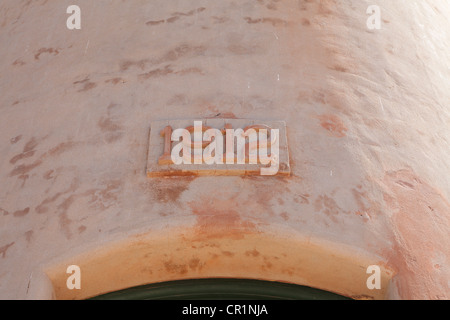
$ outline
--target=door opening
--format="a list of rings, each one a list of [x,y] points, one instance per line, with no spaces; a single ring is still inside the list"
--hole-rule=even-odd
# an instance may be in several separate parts
[[[196,280],[182,280],[151,284],[118,291],[106,294],[91,299],[94,300],[347,300],[349,298],[325,291],[308,287],[298,285],[269,281],[242,279],[200,279]]]

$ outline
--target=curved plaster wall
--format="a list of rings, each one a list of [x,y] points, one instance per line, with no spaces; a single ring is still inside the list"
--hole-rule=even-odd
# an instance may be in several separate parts
[[[84,298],[137,285],[168,280],[216,277],[252,278],[297,283],[361,299],[449,299],[450,153],[450,89],[450,4],[440,1],[349,1],[329,0],[187,1],[30,1],[4,0],[0,5],[0,111],[0,299],[46,298]],[[286,120],[292,174],[288,177],[192,177],[146,178],[149,124],[151,120],[222,118]],[[72,263],[82,267],[83,290],[70,291],[65,288],[66,268]],[[66,8],[76,2],[82,9],[82,30],[66,29]],[[382,268],[382,290],[366,289],[366,267],[375,264]],[[382,8],[382,29],[366,29],[367,7],[374,3]]]

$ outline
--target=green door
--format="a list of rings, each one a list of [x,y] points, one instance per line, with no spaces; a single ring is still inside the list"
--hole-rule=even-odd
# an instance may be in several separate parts
[[[93,298],[95,300],[344,300],[348,298],[332,293],[307,287],[296,285],[276,282],[255,280],[239,279],[201,279],[197,280],[185,280],[175,281],[146,285],[123,290],[107,294]]]

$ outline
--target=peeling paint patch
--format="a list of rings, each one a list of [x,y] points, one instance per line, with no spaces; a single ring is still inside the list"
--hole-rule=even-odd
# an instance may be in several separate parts
[[[1,254],[2,258],[5,258],[6,257],[6,253],[9,248],[15,244],[15,242],[13,242],[9,244],[2,247],[0,247],[0,256]]]

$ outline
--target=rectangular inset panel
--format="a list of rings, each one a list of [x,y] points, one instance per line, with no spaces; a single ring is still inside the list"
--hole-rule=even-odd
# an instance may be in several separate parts
[[[147,177],[180,176],[202,176],[207,175],[211,176],[260,175],[290,175],[290,170],[288,148],[286,132],[286,125],[284,121],[268,121],[245,119],[206,119],[200,120],[189,119],[185,120],[167,120],[151,122],[147,164]],[[220,143],[216,144],[215,137],[208,140],[203,139],[209,129],[216,129],[220,131],[223,142],[223,154],[220,158],[223,163],[217,163],[209,164],[205,163],[207,146],[219,148]],[[235,157],[228,157],[228,164],[226,159],[227,144],[231,146],[231,139],[227,139],[227,128],[231,134],[235,134],[245,139],[245,147],[238,148],[237,138],[234,142],[234,147],[227,150],[233,150]],[[256,149],[257,163],[249,163],[249,152],[250,148]],[[182,136],[179,141],[172,141],[172,133],[176,137],[180,137],[182,131],[176,129],[186,129],[184,137],[191,139],[185,142]],[[245,156],[245,163],[237,163],[238,153]],[[175,164],[173,160],[178,158],[184,160],[179,164]],[[180,143],[187,147],[185,150],[181,144],[174,153],[174,147]],[[243,131],[248,134],[253,133],[251,137],[242,135]],[[195,149],[198,158],[194,162]],[[196,142],[194,137],[202,137]]]

